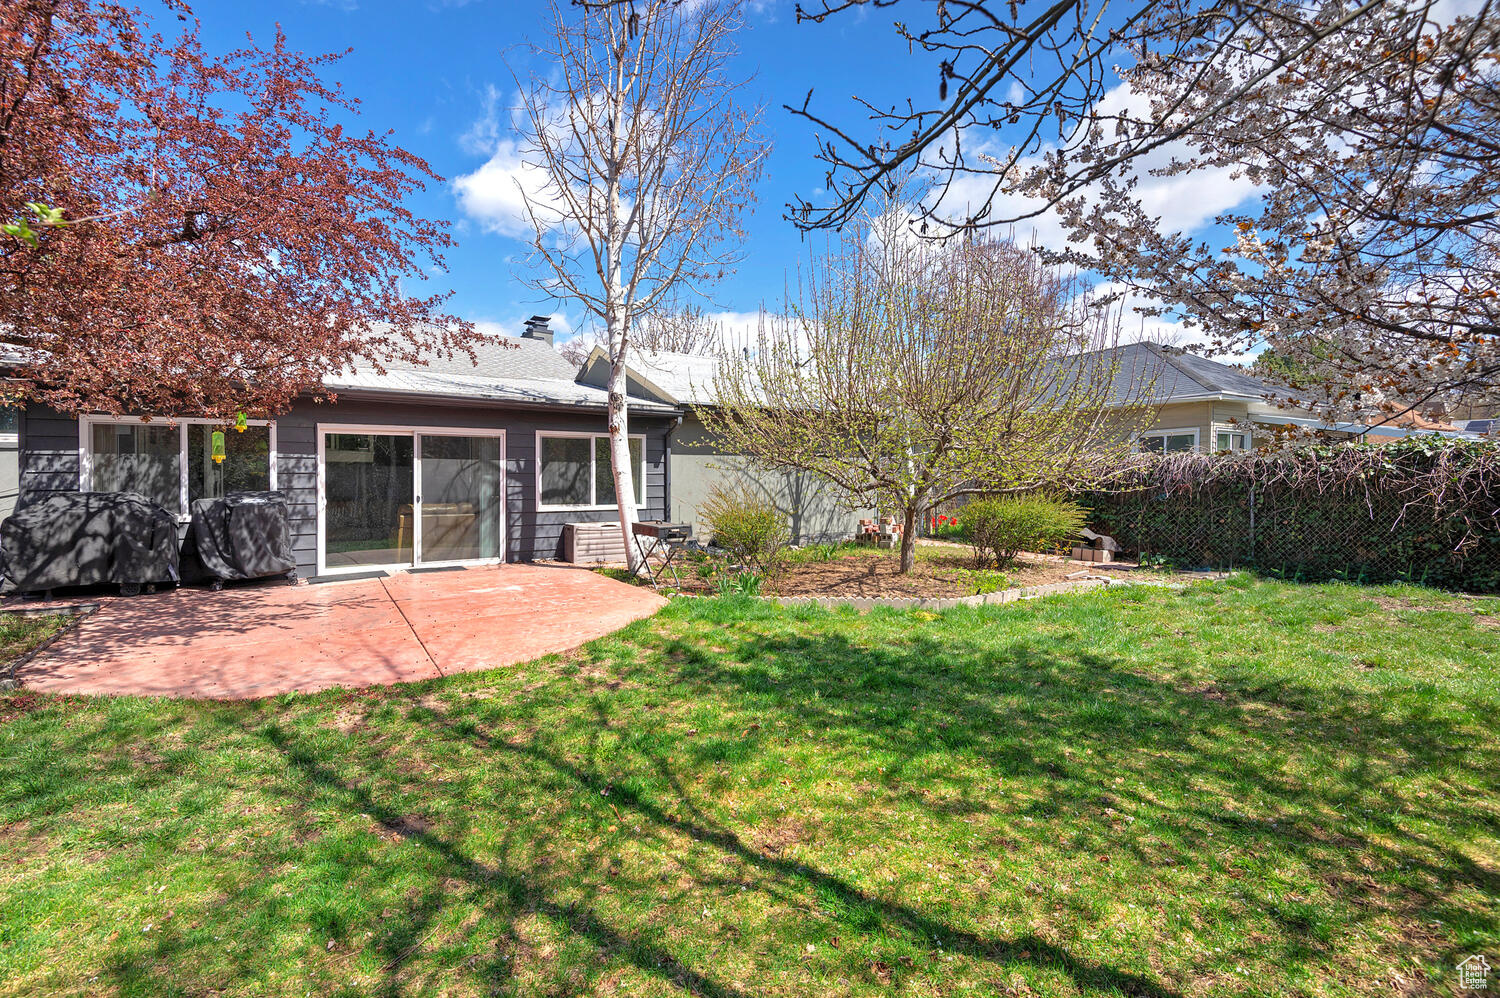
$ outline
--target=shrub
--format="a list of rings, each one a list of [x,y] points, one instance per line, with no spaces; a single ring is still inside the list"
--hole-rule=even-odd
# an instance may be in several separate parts
[[[999,498],[981,498],[970,502],[960,513],[960,523],[974,552],[977,567],[1005,566],[1011,563],[1019,552],[1056,546],[1077,535],[1084,525],[1086,518],[1084,510],[1076,503],[1039,496],[1022,496]]]
[[[786,517],[770,499],[757,495],[745,486],[727,486],[719,484],[713,487],[700,507],[699,513],[709,525],[714,544],[726,550],[734,560],[752,569],[762,572],[774,569],[790,538]]]

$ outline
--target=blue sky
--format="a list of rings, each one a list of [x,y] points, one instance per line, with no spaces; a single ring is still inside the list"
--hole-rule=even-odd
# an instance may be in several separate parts
[[[223,51],[241,42],[247,31],[267,44],[279,22],[293,47],[309,53],[353,50],[327,74],[362,102],[361,125],[377,130],[393,129],[397,142],[425,158],[446,181],[413,200],[414,211],[452,221],[459,245],[448,254],[449,272],[435,278],[440,288],[452,287],[454,312],[517,333],[522,319],[535,312],[556,313],[566,328],[585,319],[577,307],[541,300],[516,279],[525,246],[506,233],[504,220],[466,211],[452,182],[480,170],[490,159],[496,143],[478,139],[486,118],[499,121],[502,142],[514,90],[511,69],[524,76],[534,69],[527,40],[545,38],[544,5],[493,0],[344,0],[340,2],[205,0],[195,5],[209,51]],[[892,11],[847,14],[823,25],[795,24],[791,0],[768,0],[753,9],[740,42],[740,66],[745,75],[755,74],[746,95],[766,103],[764,130],[774,144],[758,202],[749,221],[745,261],[717,290],[712,310],[747,316],[763,304],[777,308],[788,276],[826,236],[802,236],[781,215],[793,192],[811,194],[824,183],[809,125],[782,109],[783,104],[800,104],[810,86],[820,106],[854,115],[851,94],[892,102],[908,94],[927,95],[936,88],[936,72],[924,58],[908,56],[892,29]],[[1178,179],[1155,193],[1162,205],[1190,214],[1182,220],[1192,229],[1236,201],[1207,177],[1194,190]]]

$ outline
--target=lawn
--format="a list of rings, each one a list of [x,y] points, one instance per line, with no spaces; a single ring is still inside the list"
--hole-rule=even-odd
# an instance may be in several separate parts
[[[1307,587],[1237,578],[1176,591],[1139,587],[947,612],[789,610],[742,599],[687,600],[571,656],[412,686],[234,704],[12,696],[0,706],[0,993],[252,994],[1157,995],[1458,993],[1452,964],[1470,953],[1500,954],[1500,602],[1458,599],[1411,588]]]

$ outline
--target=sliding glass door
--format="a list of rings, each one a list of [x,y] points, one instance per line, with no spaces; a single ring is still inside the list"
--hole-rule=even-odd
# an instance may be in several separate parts
[[[338,571],[412,565],[415,545],[414,441],[412,435],[338,432],[324,434],[323,463],[324,571]]]
[[[321,429],[320,497],[321,571],[331,573],[503,560],[504,551],[504,439],[500,431],[339,427]]]
[[[502,553],[501,520],[502,503],[501,440],[497,437],[424,434],[420,434],[421,478],[421,533],[419,562],[428,563],[499,559]]]

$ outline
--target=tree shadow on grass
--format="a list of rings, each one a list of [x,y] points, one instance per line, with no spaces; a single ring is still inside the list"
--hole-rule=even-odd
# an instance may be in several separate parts
[[[1442,827],[1467,829],[1478,840],[1500,834],[1496,811],[1482,805],[1485,775],[1500,773],[1500,754],[1493,739],[1419,696],[1376,708],[1368,692],[1331,682],[1322,688],[1261,677],[1252,689],[1227,680],[1185,686],[1140,673],[1127,662],[1092,650],[1083,637],[1017,640],[1001,649],[925,630],[888,644],[853,643],[843,633],[719,633],[712,638],[721,653],[705,654],[701,642],[690,638],[658,638],[660,652],[676,664],[679,681],[785,716],[832,745],[874,745],[898,757],[886,770],[882,792],[950,817],[987,812],[997,797],[987,785],[999,776],[1049,791],[1018,812],[1042,821],[1095,818],[1101,809],[1160,810],[1167,795],[1174,841],[1136,837],[1083,842],[1081,848],[1127,848],[1144,868],[1201,864],[1203,856],[1237,842],[1248,854],[1260,849],[1289,850],[1310,869],[1322,868],[1327,890],[1370,917],[1392,905],[1413,924],[1466,922],[1490,936],[1497,930],[1493,916],[1452,906],[1449,895],[1461,885],[1500,899],[1500,875],[1463,852],[1403,829],[1394,816],[1415,810]],[[1413,772],[1444,770],[1472,775],[1478,792],[1404,798],[1397,781]],[[1264,913],[1292,939],[1289,959],[1328,950],[1324,941],[1309,935],[1305,907],[1269,903]],[[1287,771],[1304,756],[1330,760],[1314,786]],[[1255,818],[1205,798],[1203,784],[1257,812]],[[1402,882],[1388,892],[1378,891],[1371,871]],[[1368,831],[1353,830],[1344,820],[1356,814]]]
[[[274,749],[274,778],[252,777],[284,802],[294,827],[314,827],[320,814],[354,826],[363,816],[404,843],[396,858],[357,843],[312,841],[268,853],[291,865],[326,863],[354,891],[377,892],[413,869],[416,884],[388,919],[360,921],[306,907],[290,911],[279,893],[289,885],[271,870],[224,900],[244,925],[306,920],[369,968],[373,953],[381,994],[408,991],[415,975],[458,972],[498,989],[525,986],[501,947],[521,945],[526,919],[539,919],[602,966],[615,961],[665,986],[726,998],[752,992],[692,946],[704,935],[681,914],[709,889],[755,891],[801,914],[822,908],[846,935],[846,946],[942,947],[987,967],[1027,965],[1066,976],[1080,991],[1175,997],[1177,982],[1138,973],[1033,931],[1002,936],[963,928],[934,905],[917,906],[770,846],[693,778],[707,771],[748,772],[804,731],[851,760],[868,747],[896,760],[846,814],[824,805],[810,820],[857,822],[890,801],[926,811],[935,824],[989,820],[1025,852],[1018,825],[1032,816],[1038,836],[1070,834],[1072,850],[1122,849],[1142,872],[1170,864],[1198,871],[1221,893],[1237,889],[1231,871],[1206,869],[1208,859],[1232,840],[1246,853],[1280,849],[1308,869],[1320,869],[1351,925],[1378,916],[1377,899],[1416,924],[1463,919],[1493,934],[1494,918],[1450,904],[1447,894],[1458,883],[1500,897],[1498,877],[1455,848],[1410,836],[1390,815],[1419,805],[1402,797],[1402,772],[1460,766],[1478,782],[1500,771],[1493,740],[1417,698],[1373,709],[1368,690],[1267,681],[1183,685],[1142,673],[1075,636],[1033,636],[1002,646],[950,632],[917,631],[880,644],[810,627],[773,633],[717,628],[704,640],[639,630],[627,644],[590,653],[625,683],[573,688],[574,710],[561,712],[549,689],[504,705],[462,696],[463,682],[390,692],[420,736],[394,749],[355,735],[349,752],[326,739],[326,704],[303,711],[225,707],[215,713],[220,729]],[[651,841],[693,876],[674,890],[646,870],[614,869],[611,844],[531,812],[543,793],[561,796],[569,819],[626,825],[633,842]],[[1245,910],[1282,930],[1281,958],[1317,974],[1339,956],[1302,905],[1244,895]],[[125,990],[170,986],[207,938],[179,934],[163,938],[148,956],[115,959],[106,973]],[[1419,803],[1429,820],[1495,834],[1495,817],[1454,793]],[[1169,835],[1099,839],[1098,815],[1103,808],[1157,812]],[[432,952],[468,917],[484,917],[496,952],[461,959]],[[645,730],[691,711],[723,716],[669,753]],[[471,759],[491,760],[536,789],[528,800],[500,798],[503,781],[463,771]],[[167,757],[130,778],[139,790],[194,779],[194,768]],[[1288,770],[1306,755],[1339,766],[1313,785]],[[616,912],[622,894],[647,905],[660,898],[665,920]],[[277,958],[246,950],[234,972],[252,980]],[[1076,905],[1065,910],[1070,935],[1097,916]],[[643,714],[629,681],[666,703]],[[1381,883],[1400,868],[1422,876],[1399,887]],[[69,793],[61,776],[46,781],[61,807]],[[444,813],[433,821],[413,814],[414,799]],[[1028,791],[1013,800],[994,790],[997,779]],[[739,955],[758,962],[759,940],[745,939]],[[559,994],[586,990],[586,981],[559,982]],[[1191,964],[1176,959],[1166,973],[1191,976]],[[1361,831],[1340,818],[1368,810]],[[889,986],[899,987],[908,968],[893,966]],[[443,768],[435,781],[409,761]]]
[[[1179,998],[1178,993],[1142,976],[1076,957],[1066,949],[1031,935],[997,940],[962,931],[912,908],[876,898],[840,878],[806,865],[772,856],[746,843],[733,830],[701,824],[664,811],[658,804],[612,784],[607,777],[536,746],[487,736],[466,722],[459,737],[484,750],[510,753],[544,765],[596,799],[605,799],[662,829],[670,828],[743,863],[805,898],[807,891],[837,900],[843,921],[863,931],[902,934],[925,943],[940,939],[945,949],[991,963],[1023,961],[1063,971],[1080,986],[1147,998]],[[635,933],[611,926],[582,904],[556,902],[543,875],[475,860],[448,837],[420,830],[409,837],[442,858],[452,875],[476,886],[511,912],[535,912],[589,941],[603,953],[621,955],[639,970],[703,996],[737,996],[749,993],[684,964],[663,947]],[[403,819],[363,787],[340,780],[329,766],[298,748],[295,738],[274,726],[265,732],[267,738],[332,801],[351,813],[367,813],[386,825]],[[506,978],[508,967],[491,965],[492,979]],[[450,727],[456,719],[439,714],[437,725]]]

